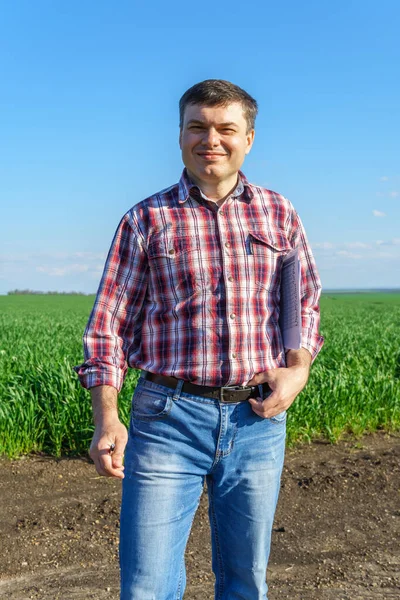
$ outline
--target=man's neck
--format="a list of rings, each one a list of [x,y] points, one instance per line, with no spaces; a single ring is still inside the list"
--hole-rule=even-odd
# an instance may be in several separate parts
[[[194,184],[198,186],[206,197],[216,203],[220,206],[224,201],[235,189],[238,183],[238,173],[235,174],[227,180],[215,183],[201,180],[197,178],[189,171],[188,172],[189,177]]]

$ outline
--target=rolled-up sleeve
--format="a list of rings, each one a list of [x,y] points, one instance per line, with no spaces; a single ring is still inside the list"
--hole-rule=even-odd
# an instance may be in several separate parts
[[[135,326],[140,315],[147,288],[148,274],[147,255],[142,238],[130,212],[127,212],[119,223],[110,248],[93,308],[83,335],[84,363],[73,367],[83,387],[88,389],[100,385],[109,385],[121,390],[128,369],[127,358],[130,347],[133,343]]]
[[[313,363],[324,343],[324,338],[319,334],[320,322],[320,309],[319,305],[322,288],[320,279],[312,252],[301,220],[294,208],[291,217],[291,244],[293,248],[298,247],[299,251],[300,267],[301,272],[300,283],[302,325],[301,346],[309,351],[312,357]]]

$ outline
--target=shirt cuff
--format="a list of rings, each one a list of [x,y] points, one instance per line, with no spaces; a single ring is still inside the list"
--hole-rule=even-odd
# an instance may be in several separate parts
[[[127,368],[121,368],[114,365],[101,363],[95,359],[91,359],[79,365],[75,366],[72,369],[77,373],[80,383],[86,390],[100,385],[108,385],[116,388],[119,393],[121,390],[126,376]]]
[[[301,347],[304,348],[310,352],[312,358],[311,363],[312,364],[320,351],[324,343],[324,338],[319,335],[310,336],[307,330],[303,331],[301,343]]]

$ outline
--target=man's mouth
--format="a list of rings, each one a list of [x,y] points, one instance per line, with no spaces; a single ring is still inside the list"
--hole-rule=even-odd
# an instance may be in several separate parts
[[[199,156],[206,159],[216,159],[220,157],[225,156],[225,154],[219,153],[211,153],[206,152],[202,153],[198,153]]]

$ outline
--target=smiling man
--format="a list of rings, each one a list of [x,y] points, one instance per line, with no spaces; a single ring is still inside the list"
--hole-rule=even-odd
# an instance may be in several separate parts
[[[226,106],[212,106],[190,105],[186,108],[180,134],[180,145],[182,152],[182,158],[191,180],[196,183],[207,197],[221,205],[227,196],[236,187],[238,180],[238,173],[246,155],[251,149],[254,138],[254,129],[248,129],[242,106],[238,101]]]
[[[184,551],[203,487],[207,483],[212,544],[212,566],[215,576],[215,598],[219,600],[255,600],[267,598],[266,574],[272,528],[284,458],[286,430],[286,412],[308,380],[310,365],[324,344],[318,332],[321,284],[300,218],[290,202],[281,195],[248,182],[240,169],[253,144],[257,103],[247,92],[225,80],[207,80],[193,86],[180,98],[180,144],[185,168],[178,183],[140,202],[124,215],[114,236],[94,306],[84,334],[85,363],[75,367],[83,386],[91,390],[95,427],[90,453],[99,474],[123,479],[120,538],[121,600],[181,600],[185,589]],[[301,267],[302,348],[285,352],[279,327],[280,276],[283,256],[298,247]],[[129,434],[118,418],[117,400],[128,366],[142,370],[133,395]]]

